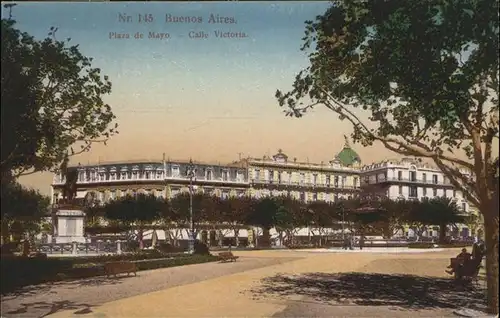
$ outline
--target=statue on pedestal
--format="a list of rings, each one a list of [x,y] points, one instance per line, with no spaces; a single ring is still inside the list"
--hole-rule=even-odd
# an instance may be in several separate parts
[[[71,205],[75,204],[75,199],[77,191],[78,171],[76,167],[68,167],[69,157],[67,153],[66,153],[65,157],[60,167],[62,175],[65,176],[65,183],[63,187],[62,196],[62,203],[66,205]]]
[[[54,207],[52,215],[53,232],[54,242],[59,243],[85,242],[84,231],[83,226],[85,214],[82,207],[82,202],[77,202],[76,196],[77,192],[78,172],[78,167],[68,167],[69,157],[67,153],[60,167],[61,174],[65,177],[65,183],[62,190],[62,199]],[[67,224],[73,224],[70,226]]]

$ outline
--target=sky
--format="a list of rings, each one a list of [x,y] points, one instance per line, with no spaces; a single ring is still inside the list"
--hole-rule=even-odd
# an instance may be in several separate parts
[[[274,96],[277,89],[289,90],[296,74],[308,65],[307,53],[300,51],[305,28],[304,22],[324,13],[330,4],[326,2],[286,2],[156,3],[19,3],[13,10],[12,15],[19,29],[41,39],[47,36],[50,27],[57,27],[56,38],[61,39],[71,38],[71,43],[78,44],[82,54],[93,58],[93,66],[101,68],[102,74],[108,75],[113,85],[112,93],[104,98],[116,115],[120,133],[112,137],[106,145],[95,145],[90,152],[72,158],[73,163],[81,163],[144,159],[161,159],[164,152],[168,158],[216,162],[232,162],[240,157],[274,155],[280,148],[290,157],[302,161],[319,162],[332,160],[344,144],[344,136],[352,132],[351,126],[326,109],[318,108],[299,119],[285,116]],[[379,146],[364,148],[360,145],[352,145],[365,163],[398,157]],[[40,189],[44,193],[50,193],[51,173],[41,173],[20,179],[23,184]],[[224,32],[244,33],[246,37],[222,38],[215,36]],[[211,15],[216,19],[225,17],[236,23],[209,23]],[[163,38],[149,38],[149,32],[163,33]],[[171,22],[174,18],[200,22]],[[192,34],[206,34],[206,38],[191,38]],[[128,34],[129,38],[119,38],[118,34]],[[2,8],[2,18],[8,13]]]

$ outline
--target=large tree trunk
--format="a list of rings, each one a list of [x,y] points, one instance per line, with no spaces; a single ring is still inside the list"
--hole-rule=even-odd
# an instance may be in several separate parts
[[[442,244],[446,243],[446,242],[447,224],[442,224],[440,225],[439,226],[439,243]]]
[[[138,231],[138,238],[139,244],[139,248],[141,251],[144,247],[143,234],[143,230],[141,227]]]
[[[270,229],[268,228],[263,228],[263,233],[262,238],[259,243],[260,243],[262,247],[270,247]]]
[[[486,249],[486,264],[487,286],[487,290],[488,308],[490,313],[496,315],[499,313],[498,307],[499,305],[499,256],[498,252],[499,236],[499,221],[498,214],[492,215],[491,211],[486,211],[487,213],[483,214],[484,218],[485,237]],[[498,205],[496,208],[496,213],[498,213]],[[498,201],[498,198],[494,199]]]

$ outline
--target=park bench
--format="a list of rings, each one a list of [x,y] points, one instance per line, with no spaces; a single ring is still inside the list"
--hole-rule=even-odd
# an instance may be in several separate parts
[[[218,254],[219,260],[222,262],[232,261],[236,261],[237,258],[238,260],[238,256],[233,255],[233,253],[229,251],[227,252],[222,252]]]
[[[473,282],[478,283],[478,278],[481,267],[482,260],[485,255],[480,255],[477,258],[466,261],[462,266],[458,266],[454,274],[455,281],[462,281]],[[450,261],[453,267],[459,260],[456,258],[451,258]]]
[[[112,262],[104,263],[104,267],[107,278],[111,275],[117,276],[118,274],[125,273],[126,273],[128,277],[133,272],[135,277],[136,276],[137,268],[136,264],[132,262],[128,261],[116,261]]]

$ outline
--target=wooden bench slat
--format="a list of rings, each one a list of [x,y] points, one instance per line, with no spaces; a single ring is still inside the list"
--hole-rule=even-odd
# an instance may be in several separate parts
[[[128,275],[132,272],[136,277],[137,268],[136,264],[134,262],[124,261],[118,261],[114,262],[109,262],[104,264],[105,271],[107,276],[113,275],[116,277],[118,274],[125,273]]]
[[[236,261],[237,257],[238,259],[239,257],[232,254],[232,252],[220,252],[218,255],[219,259],[223,262],[226,261]]]

